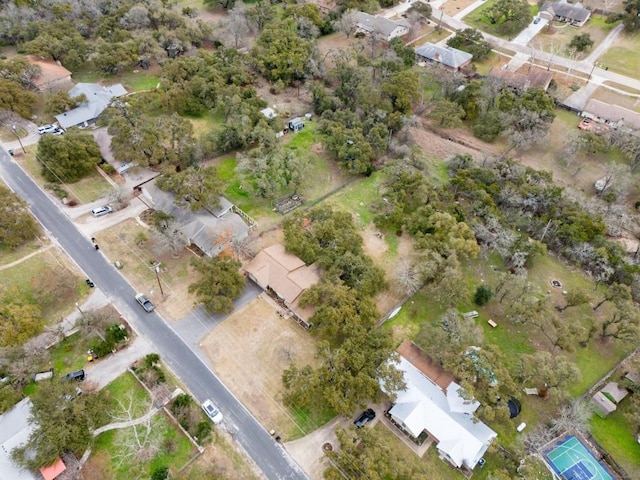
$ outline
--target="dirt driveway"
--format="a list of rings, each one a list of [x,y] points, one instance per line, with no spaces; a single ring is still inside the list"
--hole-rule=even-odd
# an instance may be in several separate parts
[[[283,404],[281,398],[283,390],[281,378],[283,372],[292,362],[301,367],[308,364],[315,365],[315,342],[309,334],[293,320],[280,317],[271,299],[262,294],[252,302],[234,313],[223,322],[216,326],[202,342],[202,349],[210,360],[213,371],[250,411],[267,430],[275,429],[284,440],[301,434],[299,427],[287,408]]]

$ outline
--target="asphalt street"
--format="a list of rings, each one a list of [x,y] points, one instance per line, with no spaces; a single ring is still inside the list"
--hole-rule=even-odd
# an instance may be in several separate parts
[[[90,240],[83,236],[72,222],[31,179],[4,150],[0,150],[0,176],[13,191],[27,201],[33,213],[50,235],[53,241],[59,245],[88,277],[92,279],[125,317],[138,334],[148,340],[167,365],[175,372],[199,401],[210,398],[219,406],[225,417],[225,423],[237,441],[269,479],[308,479],[306,475],[281,446],[268,433],[211,371],[199,356],[183,341],[163,318],[154,312],[148,314],[143,311],[134,299],[135,291],[103,255],[100,251],[96,251]]]

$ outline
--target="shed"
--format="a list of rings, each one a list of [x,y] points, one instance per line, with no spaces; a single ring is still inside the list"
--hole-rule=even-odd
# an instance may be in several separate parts
[[[40,472],[44,480],[55,480],[59,476],[66,470],[66,466],[61,458],[58,458],[53,464],[46,467],[40,468]]]
[[[599,391],[591,397],[590,403],[595,407],[597,414],[601,417],[605,417],[617,409],[616,405],[607,398],[603,393]]]
[[[296,132],[301,131],[304,127],[304,123],[302,119],[303,118],[297,117],[295,118],[294,118],[288,122],[288,127],[290,131]]]
[[[601,389],[602,394],[606,394],[612,398],[614,403],[617,404],[626,397],[629,393],[627,389],[620,387],[618,383],[614,382],[609,382],[605,387]]]
[[[269,107],[266,108],[259,111],[266,119],[270,120],[277,117],[277,114],[273,108]]]
[[[640,385],[640,374],[633,372],[629,372],[625,375],[624,379],[625,378],[631,382],[636,385]]]

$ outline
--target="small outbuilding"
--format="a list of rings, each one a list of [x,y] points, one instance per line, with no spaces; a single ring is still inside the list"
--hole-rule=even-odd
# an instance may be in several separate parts
[[[261,110],[260,113],[268,120],[270,120],[277,117],[277,114],[273,108],[269,107],[266,108]]]
[[[289,121],[287,125],[290,131],[295,132],[301,131],[304,127],[304,122],[301,117],[296,117]]]

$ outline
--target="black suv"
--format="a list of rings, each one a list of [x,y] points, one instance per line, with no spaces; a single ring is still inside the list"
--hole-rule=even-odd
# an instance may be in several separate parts
[[[63,380],[70,380],[83,381],[85,378],[85,371],[83,370],[79,370],[67,374],[62,377]]]
[[[372,409],[367,409],[354,421],[354,425],[358,428],[361,428],[376,417],[375,411]]]

